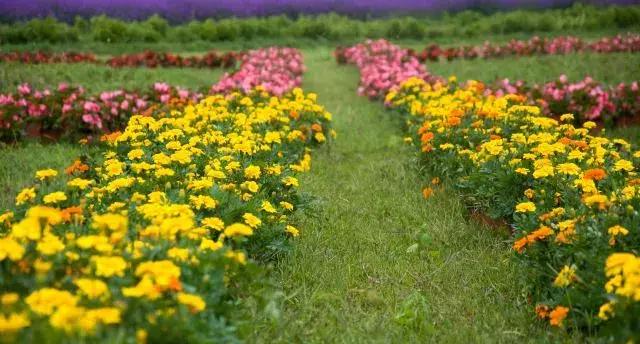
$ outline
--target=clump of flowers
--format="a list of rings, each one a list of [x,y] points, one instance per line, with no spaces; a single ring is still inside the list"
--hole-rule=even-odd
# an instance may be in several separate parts
[[[32,184],[17,194],[15,208],[0,213],[0,335],[5,339],[21,342],[52,331],[73,341],[129,337],[153,341],[199,341],[191,337],[197,328],[227,336],[233,331],[221,320],[229,305],[230,291],[239,287],[240,277],[253,278],[247,266],[286,247],[287,238],[300,235],[291,216],[300,205],[297,174],[311,169],[311,148],[329,141],[333,135],[330,114],[316,102],[316,96],[296,88],[278,98],[259,87],[248,93],[233,92],[206,97],[196,104],[167,111],[155,111],[147,116],[133,115],[124,130],[104,136],[101,149],[88,151],[83,159],[75,160],[64,172],[48,169],[37,171]]]
[[[144,51],[144,52],[132,54],[126,54],[112,57],[107,60],[106,64],[112,67],[146,67],[150,68],[167,67],[183,67],[206,68],[229,68],[234,67],[239,59],[241,59],[242,53],[231,52],[221,53],[214,51],[210,51],[203,55],[189,56],[183,56],[171,53],[150,51]]]
[[[409,51],[391,43],[385,39],[375,40],[376,41],[369,40],[364,43],[358,44],[351,47],[336,50],[336,57],[339,62],[354,64],[360,69],[360,84],[358,89],[358,93],[373,99],[383,96],[388,90],[409,78],[414,77],[430,80],[435,79],[426,70],[420,61],[409,53]]]
[[[249,51],[243,55],[239,69],[232,73],[226,73],[219,82],[211,88],[212,93],[227,92],[234,90],[239,90],[248,91],[255,87],[260,86],[269,92],[276,95],[281,95],[295,87],[300,86],[302,81],[302,75],[305,69],[302,59],[302,55],[298,49],[282,47],[271,47]]]
[[[434,175],[447,176],[472,207],[496,219],[507,219],[513,227],[515,259],[522,265],[522,273],[539,317],[558,327],[590,328],[620,341],[638,340],[638,311],[640,307],[640,284],[637,253],[640,241],[640,233],[636,230],[640,225],[640,180],[636,172],[640,164],[640,150],[623,140],[606,138],[592,133],[596,123],[589,121],[575,126],[576,115],[566,114],[553,118],[545,116],[544,108],[527,104],[527,98],[518,94],[497,95],[486,91],[485,84],[473,81],[460,84],[455,82],[430,84],[419,78],[411,78],[387,94],[385,102],[406,119],[414,144],[421,150],[425,167]]]
[[[462,58],[467,59],[483,58],[484,59],[514,56],[557,55],[588,52],[597,53],[634,52],[640,51],[640,34],[630,34],[605,37],[589,42],[574,36],[560,36],[551,38],[535,36],[527,40],[519,40],[513,39],[504,44],[493,44],[487,41],[480,45],[473,46],[443,47],[437,44],[431,44],[418,53],[412,53],[422,62],[431,61],[436,62],[442,59],[449,61]]]
[[[526,96],[530,104],[539,106],[544,114],[557,118],[563,114],[568,113],[574,114],[577,122],[582,123],[586,121],[595,121],[606,124],[625,124],[639,120],[640,114],[640,90],[636,81],[628,84],[622,83],[614,87],[610,87],[602,84],[589,77],[577,82],[570,82],[565,75],[561,75],[557,80],[543,84],[528,85],[525,81],[511,82],[507,79],[499,80],[486,90],[487,94],[492,93],[498,96],[506,94],[520,94]]]

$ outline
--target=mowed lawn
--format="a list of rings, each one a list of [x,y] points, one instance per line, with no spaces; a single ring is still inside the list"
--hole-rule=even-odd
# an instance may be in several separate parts
[[[302,234],[289,255],[271,267],[271,302],[262,304],[253,298],[240,298],[236,304],[238,332],[250,342],[403,342],[438,341],[511,342],[580,341],[536,321],[519,280],[519,273],[511,263],[508,237],[469,219],[457,196],[443,186],[428,201],[422,198],[420,190],[432,178],[419,170],[414,151],[403,143],[402,124],[385,111],[382,104],[355,95],[359,75],[353,66],[337,66],[332,56],[333,45],[303,48],[307,69],[303,88],[308,92],[317,92],[319,99],[334,115],[334,125],[339,135],[334,145],[315,151],[312,171],[301,178],[302,191],[314,197],[310,206],[299,218]],[[577,55],[429,63],[428,67],[433,73],[490,81],[497,76],[538,82],[551,81],[564,72],[573,80],[588,75],[608,83],[630,81],[638,76],[639,58],[631,54],[586,55]],[[193,88],[208,87],[219,78],[224,70],[177,69],[114,69],[93,65],[54,65],[32,66],[0,63],[0,90],[5,92],[24,80],[40,86],[65,82],[81,84],[93,92],[123,87],[127,88],[146,87],[157,81]],[[32,181],[34,170],[47,167],[63,169],[82,151],[75,143],[44,144],[28,142],[0,147],[0,209],[10,207],[17,192]],[[632,139],[638,137],[636,129],[613,131]]]

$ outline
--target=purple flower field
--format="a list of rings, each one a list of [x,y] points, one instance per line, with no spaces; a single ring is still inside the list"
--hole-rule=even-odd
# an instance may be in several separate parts
[[[1,0],[0,5],[0,19],[26,19],[52,15],[60,19],[70,19],[77,15],[88,16],[103,14],[128,19],[142,19],[154,14],[158,14],[173,21],[182,21],[209,17],[248,16],[259,16],[279,14],[320,13],[332,12],[363,15],[370,14],[383,16],[390,13],[457,11],[467,9],[504,9],[527,8],[544,8],[568,6],[576,1],[568,0],[454,0],[447,1],[427,0],[398,0],[394,1],[382,0],[354,0],[350,1],[328,0],[189,0],[182,1],[164,0],[141,0],[137,1],[121,0],[33,0],[29,1],[19,0]],[[593,0],[586,2],[594,4],[632,4],[638,2],[633,0]]]

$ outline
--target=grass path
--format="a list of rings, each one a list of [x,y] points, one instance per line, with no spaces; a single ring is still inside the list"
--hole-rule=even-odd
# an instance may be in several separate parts
[[[419,192],[424,182],[417,171],[412,148],[404,146],[399,124],[391,119],[379,103],[356,96],[355,89],[359,77],[354,67],[338,67],[330,58],[330,50],[320,48],[305,51],[306,72],[304,90],[319,93],[319,99],[333,114],[338,137],[332,148],[315,152],[312,171],[303,178],[303,189],[317,197],[313,210],[301,217],[303,234],[294,245],[294,252],[277,265],[274,276],[285,294],[282,321],[252,323],[249,342],[422,342],[426,339],[449,342],[487,342],[541,339],[548,335],[544,327],[536,325],[516,283],[517,273],[510,261],[506,242],[488,230],[465,220],[462,206],[446,192],[440,192],[426,202]]]

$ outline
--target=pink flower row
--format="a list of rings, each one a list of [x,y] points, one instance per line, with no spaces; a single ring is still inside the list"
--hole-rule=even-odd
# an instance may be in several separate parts
[[[293,48],[279,47],[271,47],[262,49],[252,50],[248,52],[243,56],[239,70],[231,74],[225,73],[220,82],[213,86],[211,90],[212,93],[225,92],[232,90],[241,90],[246,92],[257,86],[262,86],[269,92],[275,95],[281,95],[296,87],[300,86],[302,82],[302,75],[305,70],[302,55],[299,50]]]
[[[412,53],[422,62],[429,61],[437,61],[442,58],[449,61],[460,58],[472,59],[477,58],[490,58],[508,56],[556,55],[583,52],[605,53],[624,52],[640,52],[640,34],[627,34],[608,37],[603,37],[595,41],[589,42],[573,36],[563,36],[552,38],[542,38],[535,36],[528,40],[512,40],[505,44],[498,45],[487,42],[479,46],[467,46],[443,48],[436,44],[430,45],[419,53]]]
[[[122,128],[133,114],[140,114],[154,106],[161,106],[173,103],[183,103],[197,100],[203,96],[185,89],[173,87],[165,83],[155,83],[149,90],[135,91],[118,90],[102,92],[97,95],[89,95],[82,87],[72,86],[63,83],[54,89],[35,90],[28,84],[19,85],[16,93],[0,94],[0,139],[11,141],[18,139],[25,135],[34,136],[39,136],[45,133],[58,136],[63,135],[69,136],[113,131]]]
[[[114,131],[123,127],[132,115],[148,113],[152,109],[172,107],[201,99],[206,92],[196,92],[162,83],[156,83],[147,90],[138,91],[115,90],[93,95],[87,94],[83,88],[61,84],[55,89],[34,90],[29,84],[19,85],[16,92],[0,95],[0,141],[14,141],[25,136],[36,136],[51,135],[55,137],[83,135]],[[248,91],[257,86],[261,86],[274,95],[281,95],[300,85],[304,68],[301,52],[291,48],[267,48],[251,51],[245,55],[239,70],[232,74],[225,74],[221,81],[210,88],[211,93],[227,92],[235,90]]]
[[[411,77],[418,77],[426,80],[434,78],[427,71],[423,64],[415,57],[409,54],[408,51],[383,39],[378,40],[367,40],[366,42],[349,47],[345,49],[338,49],[336,52],[336,57],[342,57],[346,63],[354,64],[360,69],[360,83],[358,89],[358,93],[373,99],[383,96],[392,87],[401,83],[405,80]]]
[[[511,82],[507,79],[499,80],[488,88],[486,92],[498,95],[509,94],[519,94],[524,95],[533,103],[540,106],[545,114],[552,116],[556,116],[566,113],[572,113],[577,116],[578,121],[582,122],[586,120],[618,123],[622,122],[640,120],[640,88],[637,81],[626,84],[621,83],[614,87],[604,85],[588,77],[579,82],[571,83],[565,75],[561,75],[557,80],[543,84],[528,85],[523,81]]]

